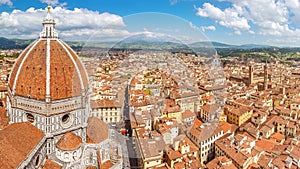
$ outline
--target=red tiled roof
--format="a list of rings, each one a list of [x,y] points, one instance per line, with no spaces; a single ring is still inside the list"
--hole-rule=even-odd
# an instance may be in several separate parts
[[[167,157],[169,160],[173,160],[183,157],[183,153],[182,155],[179,151],[172,150],[174,149],[168,149],[166,152]]]
[[[97,167],[95,166],[88,166],[84,169],[97,169]]]
[[[43,165],[42,169],[60,169],[63,167],[61,165],[57,164],[57,163],[52,161],[48,159],[47,159],[45,164]]]
[[[279,141],[281,141],[286,137],[284,135],[276,132],[274,133],[270,136],[270,138],[275,139]]]
[[[187,110],[183,112],[182,115],[182,119],[190,118],[191,117],[195,117],[196,116],[195,113],[189,110]]]
[[[206,165],[207,169],[237,169],[237,167],[233,165],[233,163],[225,156],[221,156],[219,157],[218,157],[214,159],[207,164]]]
[[[1,107],[0,108],[0,129],[2,129],[8,125],[9,121],[9,117],[7,117],[5,108]]]
[[[70,150],[74,150],[80,147],[82,143],[82,141],[81,137],[78,136],[72,132],[68,132],[64,134],[59,140],[56,144],[56,147],[62,150],[68,151]]]
[[[114,100],[106,99],[102,99],[104,100],[99,100],[91,101],[91,108],[112,108],[121,107],[121,105],[118,101]]]
[[[7,126],[7,127],[0,131],[0,168],[4,168],[6,169],[13,168],[17,168],[22,162],[22,161],[26,159],[31,151],[37,146],[44,136],[45,136],[43,132],[28,122],[24,122],[26,123],[14,123]]]
[[[279,144],[277,143],[275,143],[265,139],[260,139],[262,140],[257,140],[256,142],[256,146],[259,147],[268,152],[272,152],[273,148],[277,145]]]
[[[96,117],[91,117],[88,119],[87,134],[87,143],[93,143],[91,144],[99,143],[107,139],[108,139],[108,128],[107,124],[98,118]]]
[[[194,121],[194,126],[197,127],[201,126],[202,124],[202,122],[198,119],[196,118]]]
[[[50,94],[51,100],[56,100],[68,98],[81,95],[81,81],[84,89],[87,90],[88,86],[88,79],[84,68],[79,59],[76,55],[73,50],[61,41],[59,40],[50,40]],[[9,86],[12,91],[13,86],[16,81],[15,94],[20,96],[27,97],[40,100],[45,100],[46,94],[46,72],[47,44],[46,40],[40,40],[40,41],[32,43],[37,45],[36,46],[30,45],[31,52],[29,49],[25,49],[24,51],[16,62],[11,74],[9,82]],[[20,73],[16,76],[19,69]],[[76,66],[79,70],[77,72]],[[27,55],[27,58],[24,57]],[[62,42],[62,44],[58,43]]]
[[[223,121],[221,121],[220,120],[219,125],[223,130],[224,134],[225,133],[231,130],[232,126],[230,123]]]
[[[113,163],[109,160],[105,162],[102,164],[102,169],[108,169],[112,167],[113,165]]]
[[[210,113],[214,113],[218,110],[222,110],[220,109],[219,109],[221,105],[219,104],[207,104],[200,107],[200,109],[201,109],[210,114]]]

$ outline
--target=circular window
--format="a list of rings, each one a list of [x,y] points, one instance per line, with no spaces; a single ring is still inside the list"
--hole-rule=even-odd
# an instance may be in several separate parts
[[[71,126],[73,123],[74,119],[72,115],[70,114],[66,114],[62,116],[61,120],[61,124],[63,128],[67,128],[71,127]]]
[[[70,121],[70,117],[69,114],[67,114],[63,116],[62,119],[63,124],[64,123],[68,123]]]
[[[33,115],[29,113],[26,113],[27,121],[31,123],[34,123],[35,119]]]

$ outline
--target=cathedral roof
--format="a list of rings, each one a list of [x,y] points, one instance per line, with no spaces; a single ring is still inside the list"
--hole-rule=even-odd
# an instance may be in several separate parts
[[[0,106],[0,129],[2,129],[8,125],[9,123],[9,117],[7,116],[6,109],[5,108]]]
[[[94,144],[100,143],[107,139],[108,139],[108,128],[107,124],[98,118],[96,117],[91,117],[88,119],[87,134],[87,143]]]
[[[7,127],[0,131],[0,168],[17,168],[28,156],[33,149],[38,145],[45,135],[44,135],[42,131],[38,129],[34,126],[28,122],[22,123],[14,123],[7,126]]]
[[[64,134],[59,140],[56,144],[56,147],[62,150],[67,151],[71,151],[77,149],[81,146],[82,142],[82,141],[81,137],[80,137],[75,134],[71,132],[68,132]]]
[[[15,95],[39,100],[52,101],[80,96],[88,89],[88,79],[86,71],[83,65],[76,54],[66,43],[59,39],[55,29],[55,22],[52,18],[49,11],[43,22],[43,30],[40,35],[40,37],[27,47],[20,55],[14,66],[9,79],[9,88],[12,94]]]

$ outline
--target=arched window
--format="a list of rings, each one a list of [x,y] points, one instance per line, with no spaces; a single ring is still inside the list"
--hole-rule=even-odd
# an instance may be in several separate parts
[[[35,163],[35,168],[38,168],[40,166],[42,159],[42,155],[39,154],[36,158]]]

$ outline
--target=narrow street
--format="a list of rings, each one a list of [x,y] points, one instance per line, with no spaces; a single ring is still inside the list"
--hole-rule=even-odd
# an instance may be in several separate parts
[[[130,166],[129,168],[137,169],[141,168],[138,166],[138,156],[139,156],[136,152],[136,147],[134,139],[132,137],[132,133],[130,121],[129,110],[129,99],[128,101],[129,95],[129,87],[128,84],[125,90],[124,100],[124,104],[123,115],[125,123],[125,128],[127,132],[128,139],[126,140],[128,152],[129,162],[130,162]]]

